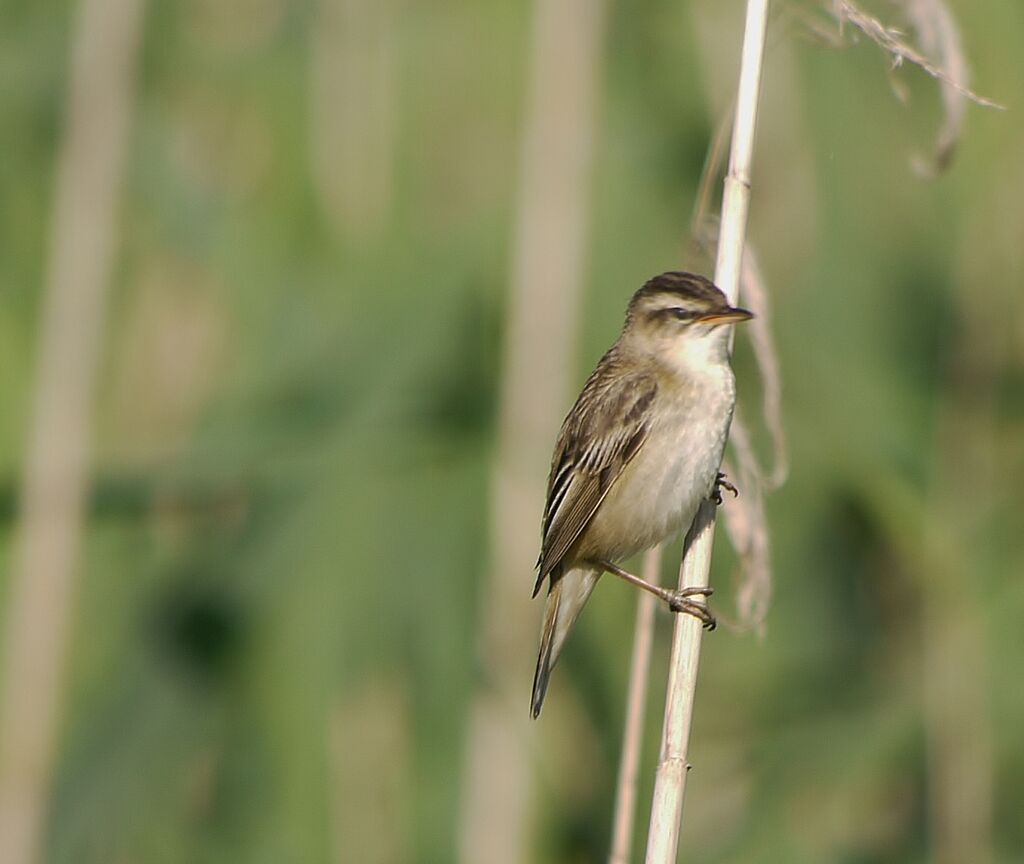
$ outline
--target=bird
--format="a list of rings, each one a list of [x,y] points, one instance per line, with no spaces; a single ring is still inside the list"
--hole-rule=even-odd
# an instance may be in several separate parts
[[[729,362],[731,326],[754,316],[750,311],[730,305],[724,293],[707,278],[690,272],[670,271],[651,278],[630,298],[621,335],[598,362],[561,426],[550,465],[534,596],[548,583],[531,703],[532,718],[539,717],[554,666],[583,607],[604,571],[611,573],[665,600],[673,611],[695,615],[707,628],[715,625],[706,603],[692,597],[711,594],[711,588],[686,588],[674,592],[649,583],[618,566],[623,561],[689,528],[703,499],[721,500],[719,487],[737,491],[719,471],[736,399],[735,377]]]

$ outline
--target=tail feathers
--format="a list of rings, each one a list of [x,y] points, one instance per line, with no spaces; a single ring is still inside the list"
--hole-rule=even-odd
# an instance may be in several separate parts
[[[547,598],[538,659],[533,684],[531,707],[532,718],[538,718],[546,693],[551,672],[561,652],[565,641],[597,581],[601,571],[586,569],[570,571],[562,575],[553,586]]]
[[[552,588],[547,598],[538,659],[533,682],[531,709],[531,715],[535,719],[539,716],[546,693],[551,672],[556,658],[553,654],[554,637],[562,590],[562,585],[559,581]]]

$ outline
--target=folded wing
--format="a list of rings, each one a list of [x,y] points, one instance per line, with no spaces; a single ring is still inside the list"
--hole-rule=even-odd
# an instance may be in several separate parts
[[[656,380],[647,374],[623,378],[620,374],[608,375],[601,362],[591,377],[562,427],[551,466],[543,524],[543,538],[534,595],[538,592],[544,580],[550,576],[552,585],[558,580],[563,559],[588,525],[618,477],[643,446],[649,432],[648,409],[657,392]]]

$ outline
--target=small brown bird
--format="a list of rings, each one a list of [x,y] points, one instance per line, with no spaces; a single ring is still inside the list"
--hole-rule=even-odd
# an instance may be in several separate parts
[[[685,272],[666,272],[648,281],[630,300],[621,336],[600,360],[562,426],[553,454],[543,519],[543,536],[534,597],[547,578],[549,586],[531,702],[532,717],[539,716],[553,667],[569,633],[601,574],[608,571],[662,598],[675,611],[693,614],[709,627],[715,622],[705,603],[690,598],[711,589],[671,591],[649,584],[616,564],[690,527],[702,498],[716,495],[719,484],[731,489],[718,472],[735,403],[735,381],[729,362],[728,325],[753,317],[749,311],[730,306],[724,294],[705,277]]]

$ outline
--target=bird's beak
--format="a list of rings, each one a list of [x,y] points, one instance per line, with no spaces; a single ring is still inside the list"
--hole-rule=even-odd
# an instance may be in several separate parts
[[[698,320],[702,323],[736,323],[750,319],[754,317],[753,313],[743,308],[737,307],[729,307],[721,311],[715,311],[702,316]]]

